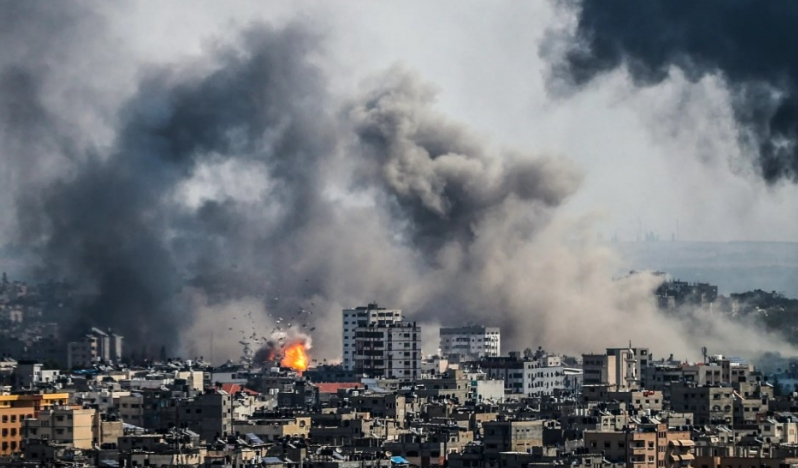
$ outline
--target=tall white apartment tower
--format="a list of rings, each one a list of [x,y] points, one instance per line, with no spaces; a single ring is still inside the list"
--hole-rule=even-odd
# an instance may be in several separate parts
[[[366,306],[362,306],[343,310],[343,349],[343,366],[345,370],[354,370],[355,366],[355,349],[356,329],[359,327],[366,327],[375,326],[384,327],[402,322],[402,311],[399,309],[389,309],[381,308],[375,303],[371,303]]]

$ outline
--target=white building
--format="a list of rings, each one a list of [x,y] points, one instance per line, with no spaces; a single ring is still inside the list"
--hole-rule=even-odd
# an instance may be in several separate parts
[[[509,356],[497,357],[489,357],[467,364],[468,366],[477,368],[488,375],[492,379],[499,379],[503,381],[506,394],[522,394],[529,397],[544,395],[551,395],[557,390],[567,390],[578,391],[582,384],[582,370],[565,366],[561,356],[547,354],[544,350],[539,349],[537,353],[524,353],[523,358],[519,352],[511,352]]]
[[[354,329],[354,348],[352,352],[355,372],[361,373],[371,377],[378,377],[409,380],[418,380],[421,376],[421,331],[415,322],[393,322],[381,324],[372,324]]]
[[[40,384],[46,384],[55,383],[58,379],[61,371],[52,369],[45,369],[42,363],[28,362],[24,362],[19,364],[15,372],[17,376],[19,385],[25,388],[30,388]]]
[[[391,324],[402,322],[402,311],[398,309],[389,309],[381,308],[375,303],[364,306],[343,310],[343,347],[342,360],[344,369],[349,371],[354,370],[355,364],[355,334],[358,327],[367,327],[371,325],[380,326],[385,326]]]
[[[527,393],[528,396],[533,396],[552,395],[555,390],[562,390],[564,389],[576,391],[580,389],[582,381],[582,369],[565,367],[560,364],[555,366],[545,366],[536,368],[534,374],[534,378],[531,389]]]
[[[500,329],[496,327],[472,326],[467,326],[463,327],[440,328],[440,347],[442,356],[447,358],[456,362],[460,360],[475,360],[487,357],[496,357],[500,356]]]

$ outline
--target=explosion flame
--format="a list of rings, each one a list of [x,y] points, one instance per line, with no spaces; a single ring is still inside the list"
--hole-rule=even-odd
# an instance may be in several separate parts
[[[281,366],[290,368],[301,373],[308,368],[309,359],[306,350],[305,342],[297,342],[289,345],[285,348],[281,362]]]

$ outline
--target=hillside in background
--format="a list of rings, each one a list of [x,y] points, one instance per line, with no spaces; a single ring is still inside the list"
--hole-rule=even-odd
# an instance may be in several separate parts
[[[798,243],[746,242],[705,242],[659,241],[657,242],[619,242],[612,245],[623,254],[625,271],[636,270],[655,270],[667,272],[673,278],[690,282],[707,282],[718,286],[719,293],[725,295],[757,290],[778,292],[789,298],[798,298]]]

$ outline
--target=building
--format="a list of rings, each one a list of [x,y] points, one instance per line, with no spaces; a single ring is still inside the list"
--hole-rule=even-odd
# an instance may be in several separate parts
[[[82,340],[74,342],[69,342],[67,346],[67,367],[71,369],[81,367],[88,367],[98,362],[118,362],[122,359],[123,345],[123,337],[114,333],[109,332],[107,333],[97,328],[92,328],[89,333],[82,338]]]
[[[530,394],[534,386],[534,382],[536,369],[536,361],[522,359],[516,355],[511,356],[493,357],[483,359],[476,363],[479,369],[485,373],[491,379],[497,379],[504,382],[505,392],[509,394]]]
[[[440,328],[440,347],[442,356],[453,362],[458,362],[464,360],[477,360],[486,357],[495,357],[500,356],[500,329],[496,327],[471,326],[464,327]]]
[[[45,410],[55,405],[63,405],[68,402],[69,394],[65,393],[55,394],[13,395],[0,395],[0,455],[6,455],[19,451],[23,435],[23,421],[35,417],[40,410]]]
[[[17,379],[18,385],[24,388],[31,388],[41,384],[54,384],[60,375],[60,370],[55,370],[45,369],[43,364],[36,362],[24,361],[19,363],[15,372]]]
[[[633,348],[630,343],[630,347],[622,348],[607,348],[606,354],[583,354],[583,368],[584,374],[583,381],[584,385],[607,385],[610,391],[626,391],[640,388],[643,371],[649,365],[651,358],[648,348]]]
[[[354,370],[358,373],[371,377],[377,377],[410,380],[418,380],[421,376],[421,329],[415,322],[392,322],[384,324],[372,323],[355,329]]]
[[[69,444],[75,448],[86,449],[91,449],[95,441],[94,435],[95,409],[80,409],[65,407],[60,407],[40,411],[35,418],[25,419],[23,425],[23,436],[27,439],[44,439],[58,443]]]
[[[144,396],[138,393],[132,393],[129,395],[121,396],[114,398],[114,403],[116,411],[120,419],[125,423],[139,427],[144,427]]]
[[[715,424],[731,424],[733,420],[733,389],[728,386],[694,386],[687,384],[679,383],[671,386],[670,397],[670,406],[673,411],[694,414],[694,424],[698,425]]]
[[[28,418],[32,418],[34,414],[32,408],[17,408],[0,406],[0,455],[7,455],[21,450],[22,434],[22,421]],[[4,402],[0,400],[0,405]]]
[[[360,327],[367,327],[371,325],[384,326],[400,322],[402,321],[402,311],[398,309],[389,309],[381,308],[375,303],[371,303],[366,306],[357,307],[353,309],[344,309],[342,314],[343,318],[343,351],[342,355],[343,369],[347,371],[353,371],[355,367],[355,349],[356,329]]]
[[[503,452],[526,452],[534,447],[543,447],[543,433],[545,421],[541,420],[527,421],[494,421],[481,423],[484,433],[483,440],[485,451],[485,457],[493,459],[498,458],[499,454]]]
[[[601,454],[610,462],[621,463],[630,468],[663,468],[690,467],[695,457],[692,451],[695,445],[691,439],[689,431],[669,430],[668,424],[644,424],[619,431],[584,431],[584,446],[590,453]]]
[[[534,361],[536,364],[533,376],[532,389],[527,389],[526,394],[530,396],[534,396],[553,395],[555,391],[562,390],[569,390],[575,392],[579,390],[582,384],[583,370],[578,368],[570,367],[565,366],[560,356],[546,354],[543,351]]]

